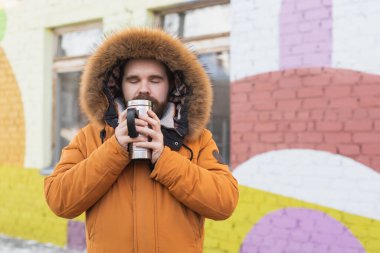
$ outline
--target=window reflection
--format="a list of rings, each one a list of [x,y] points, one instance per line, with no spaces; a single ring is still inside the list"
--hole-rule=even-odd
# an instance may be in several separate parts
[[[58,49],[57,56],[64,57],[89,55],[96,42],[100,39],[102,35],[102,31],[98,28],[91,28],[91,29],[69,32],[58,35]]]
[[[229,128],[230,122],[230,102],[229,69],[229,54],[226,50],[225,52],[216,52],[199,55],[199,59],[206,68],[209,75],[212,81],[214,99],[211,117],[208,127],[212,132],[215,141],[224,160],[224,162],[229,163],[229,158],[230,146],[229,142],[230,138]]]

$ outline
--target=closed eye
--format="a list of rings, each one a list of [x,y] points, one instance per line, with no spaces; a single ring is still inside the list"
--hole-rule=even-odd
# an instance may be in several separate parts
[[[127,83],[138,83],[139,81],[140,80],[136,77],[127,77],[126,80]]]

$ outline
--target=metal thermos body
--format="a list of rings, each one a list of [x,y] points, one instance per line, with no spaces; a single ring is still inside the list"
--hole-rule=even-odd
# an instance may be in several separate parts
[[[147,111],[152,109],[152,102],[148,100],[131,100],[127,102],[127,109],[134,108],[135,108],[136,112],[137,112],[136,117],[140,115],[147,115]],[[139,147],[133,146],[133,142],[129,144],[129,148],[130,158],[133,159],[151,159],[152,154],[150,149]]]

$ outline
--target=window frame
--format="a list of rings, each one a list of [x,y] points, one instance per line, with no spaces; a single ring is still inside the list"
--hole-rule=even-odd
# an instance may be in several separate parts
[[[58,119],[58,115],[60,111],[60,104],[58,102],[60,95],[60,91],[59,74],[74,72],[83,72],[86,63],[91,54],[72,56],[58,56],[59,44],[59,36],[69,32],[81,31],[95,28],[99,28],[102,32],[103,28],[102,21],[98,20],[67,26],[54,28],[52,30],[53,37],[52,48],[53,53],[52,66],[52,121],[51,130],[52,134],[51,149],[52,154],[51,165],[46,168],[42,168],[41,175],[48,175],[52,173],[56,163],[58,162],[61,154],[59,132],[61,127],[60,122]]]
[[[219,5],[223,5],[230,4],[230,0],[199,0],[195,1],[171,5],[150,9],[154,16],[153,18],[155,27],[163,27],[164,20],[164,16],[170,14],[178,13],[180,16],[180,26],[179,37],[184,43],[188,44],[192,44],[194,52],[198,55],[206,54],[210,53],[227,52],[230,56],[230,32],[216,33],[197,36],[193,36],[184,38],[183,36],[183,32],[184,13],[188,11],[193,10]],[[228,125],[226,129],[223,128],[222,136],[226,136],[226,139],[222,139],[220,143],[226,150],[223,152],[228,156],[226,160],[230,164],[230,125]],[[219,44],[215,46],[216,43],[211,43],[214,39],[214,41],[219,41]],[[228,116],[227,124],[230,121],[230,116]],[[209,44],[206,46],[201,44]]]

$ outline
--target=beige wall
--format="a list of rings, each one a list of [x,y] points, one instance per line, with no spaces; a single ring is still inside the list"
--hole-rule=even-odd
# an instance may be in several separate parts
[[[57,27],[68,26],[94,21],[101,21],[103,25],[103,32],[109,32],[127,26],[139,26],[152,25],[152,15],[147,9],[168,5],[179,1],[168,0],[152,1],[93,0],[73,1],[43,0],[31,0],[27,1],[3,1],[3,7],[6,13],[6,27],[5,36],[1,43],[19,85],[25,118],[25,128],[26,133],[24,167],[42,168],[49,165],[52,158],[51,145],[52,141],[52,111],[53,105],[52,97],[53,93],[52,74],[52,62],[53,38],[52,29]]]

